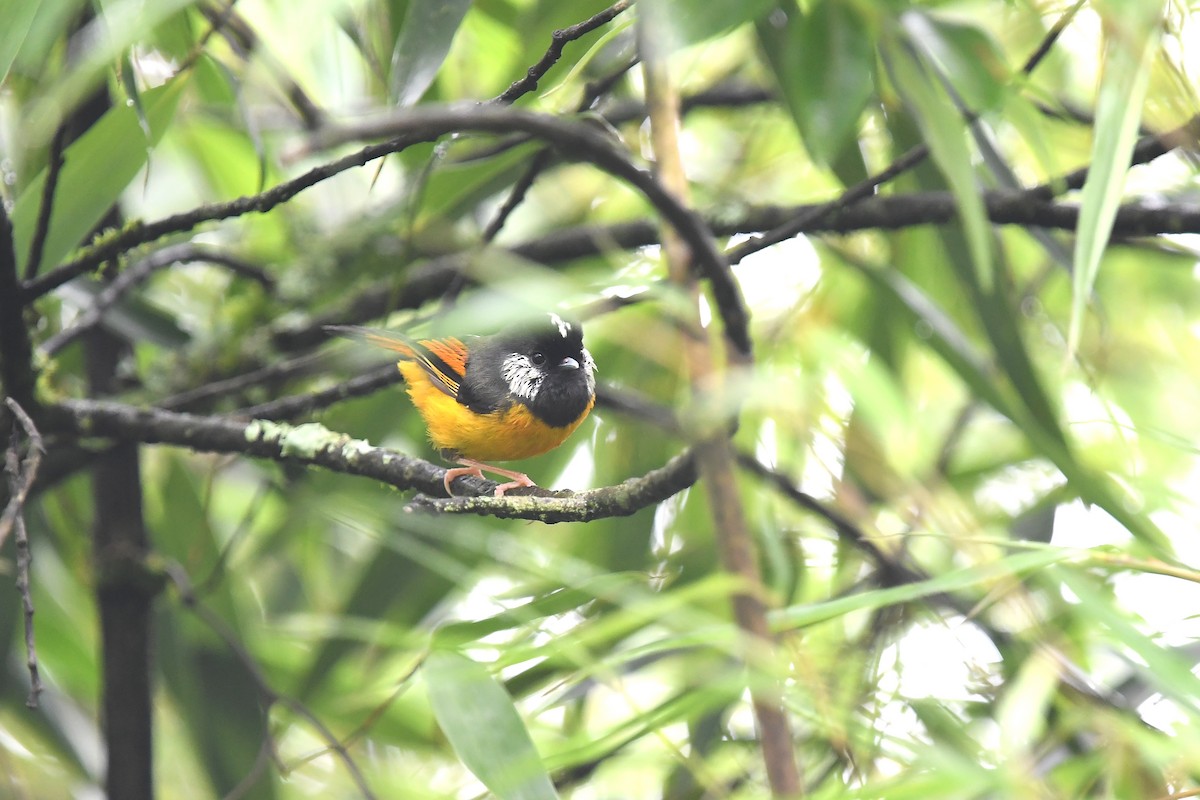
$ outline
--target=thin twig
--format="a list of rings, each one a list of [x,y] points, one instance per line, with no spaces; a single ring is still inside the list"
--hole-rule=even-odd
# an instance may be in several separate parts
[[[490,243],[495,239],[509,218],[525,199],[538,176],[554,163],[554,150],[548,147],[535,153],[525,171],[517,180],[503,203],[485,229],[481,237],[483,242]],[[586,85],[581,99],[576,108],[576,113],[582,113],[591,107],[602,94],[606,92],[630,69],[637,64],[637,58],[629,60],[604,78]],[[466,274],[461,274],[448,289],[444,297],[444,302],[453,302],[467,283]]]
[[[348,399],[364,396],[402,381],[403,377],[392,361],[329,388],[310,393],[281,398],[231,412],[230,416],[253,419],[290,420]]]
[[[30,688],[26,703],[28,708],[37,708],[43,687],[40,679],[33,621],[35,610],[32,598],[30,579],[31,555],[24,520],[24,506],[30,490],[36,479],[44,448],[43,440],[33,421],[24,410],[12,397],[5,398],[5,403],[14,416],[14,425],[5,459],[5,469],[8,474],[9,502],[0,518],[0,549],[10,530],[15,532],[17,571],[16,588],[21,596],[24,620],[24,634],[27,657],[26,663],[30,676]],[[22,462],[18,457],[19,430],[23,430],[28,441],[26,456]]]
[[[179,67],[177,72],[182,72],[191,69],[203,54],[209,42],[213,36],[225,29],[234,13],[237,0],[228,0],[226,7],[219,12],[214,12],[205,4],[200,5],[205,9],[201,12],[209,19],[209,27],[202,35]]]
[[[552,43],[540,60],[529,68],[524,76],[510,85],[494,102],[505,104],[511,104],[524,95],[535,90],[539,81],[561,57],[565,46],[568,42],[578,39],[612,20],[631,6],[630,0],[618,0],[620,1],[583,22],[552,32]]]
[[[164,248],[148,256],[125,270],[103,286],[85,312],[69,327],[60,331],[40,345],[39,350],[43,355],[53,356],[103,320],[105,314],[131,290],[148,279],[155,272],[178,263],[197,262],[206,262],[225,266],[235,273],[248,277],[267,287],[274,287],[274,281],[259,268],[235,258],[209,248],[189,243],[185,243]]]
[[[221,397],[236,397],[255,387],[280,385],[288,380],[314,371],[325,355],[310,353],[295,358],[280,360],[249,372],[217,379],[202,385],[170,396],[158,402],[158,407],[173,411],[192,411],[211,406]]]
[[[56,130],[50,142],[47,159],[47,171],[41,201],[23,277],[27,281],[32,279],[37,273],[40,267],[47,238],[58,181],[64,162],[64,154],[67,126],[61,124]]]

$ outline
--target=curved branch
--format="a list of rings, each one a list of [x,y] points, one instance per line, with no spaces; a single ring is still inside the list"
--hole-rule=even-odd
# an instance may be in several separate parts
[[[601,129],[587,123],[513,108],[455,104],[448,106],[428,106],[387,115],[358,124],[351,131],[329,126],[314,138],[314,146],[327,147],[348,140],[385,137],[436,136],[456,131],[473,131],[489,133],[525,133],[546,142],[566,158],[589,163],[638,190],[688,245],[698,266],[711,285],[718,309],[726,327],[725,334],[739,352],[748,355],[752,349],[748,329],[749,318],[727,262],[713,243],[711,232],[701,217],[682,204],[658,182],[652,173],[637,166],[613,138]]]
[[[743,354],[751,352],[747,314],[728,265],[714,244],[705,222],[667,193],[651,173],[639,167],[604,131],[586,123],[508,107],[459,104],[444,106],[427,106],[395,113],[359,125],[348,133],[336,127],[325,128],[314,138],[319,146],[331,146],[358,139],[391,137],[386,142],[370,145],[257,195],[245,196],[230,202],[203,206],[191,211],[133,227],[107,239],[78,258],[23,286],[22,299],[27,303],[93,267],[139,245],[171,233],[189,230],[203,222],[238,216],[252,211],[265,212],[325,179],[420,142],[431,141],[451,132],[525,133],[545,141],[566,157],[589,163],[638,189],[689,246],[702,272],[709,280],[730,341]]]
[[[324,467],[332,471],[371,478],[400,489],[416,489],[428,495],[444,495],[443,478],[446,470],[438,465],[331,431],[316,422],[293,426],[261,419],[244,421],[196,415],[94,400],[69,400],[43,408],[41,422],[44,431],[184,447],[199,451],[237,454],[283,462]],[[419,495],[409,504],[410,509],[537,520],[550,523],[625,516],[659,502],[693,485],[695,474],[691,451],[684,451],[656,470],[614,486],[571,494],[540,489],[516,490],[499,499],[491,496],[497,483],[473,477],[461,477],[453,484],[456,490],[487,496],[435,499]]]
[[[123,271],[101,289],[90,304],[73,325],[60,331],[39,345],[39,352],[47,356],[52,356],[102,321],[106,313],[135,287],[148,279],[153,273],[179,263],[204,262],[225,266],[235,273],[252,279],[268,289],[274,286],[274,280],[262,270],[241,260],[206,247],[186,242],[158,250]]]

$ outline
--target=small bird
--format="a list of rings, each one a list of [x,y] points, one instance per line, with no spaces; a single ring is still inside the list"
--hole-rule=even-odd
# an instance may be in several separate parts
[[[416,340],[393,332],[353,326],[326,326],[327,331],[359,338],[399,354],[398,367],[407,384],[407,392],[426,425],[430,441],[446,457],[462,466],[448,469],[443,480],[447,494],[452,496],[451,482],[462,475],[481,477],[484,469],[510,479],[496,487],[495,496],[500,497],[511,488],[536,485],[526,474],[493,466],[484,462],[519,460],[548,452],[561,444],[585,419],[595,404],[595,362],[583,344],[581,326],[552,313],[529,324],[513,327],[491,336]]]

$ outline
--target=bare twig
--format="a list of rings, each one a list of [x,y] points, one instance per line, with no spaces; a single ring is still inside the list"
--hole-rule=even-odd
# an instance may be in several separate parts
[[[526,75],[511,84],[494,102],[505,104],[511,104],[524,95],[535,90],[539,81],[561,57],[565,46],[568,42],[578,39],[612,20],[631,6],[630,0],[618,0],[620,1],[583,22],[553,32],[551,45],[539,61],[528,68]]]
[[[493,241],[509,217],[523,201],[539,175],[553,163],[554,150],[548,147],[537,152],[530,161],[529,165],[510,191],[504,202],[484,231],[481,238],[485,242]],[[576,112],[581,113],[590,108],[601,95],[612,87],[617,80],[636,65],[636,59],[630,59],[603,79],[586,85],[582,97],[576,107]],[[455,287],[459,289],[462,284],[461,280]]]
[[[194,262],[207,262],[225,266],[237,274],[248,277],[269,288],[274,286],[274,280],[260,269],[255,266],[209,248],[188,243],[184,243],[164,248],[150,255],[123,271],[101,289],[87,309],[72,326],[59,332],[41,344],[38,351],[48,356],[55,354],[103,320],[105,313],[124,297],[133,288],[147,280],[153,273],[177,263]]]
[[[26,662],[30,677],[30,688],[26,703],[29,708],[38,708],[39,696],[43,689],[40,679],[33,622],[35,612],[30,585],[31,554],[24,522],[24,506],[30,490],[36,479],[44,448],[40,433],[32,420],[25,411],[12,397],[5,398],[5,403],[14,416],[14,425],[5,459],[5,469],[8,475],[9,501],[0,518],[0,546],[1,548],[10,530],[14,531],[17,557],[17,572],[16,587],[21,596],[24,620],[24,634],[27,658]],[[26,456],[22,462],[18,454],[21,429],[28,440]]]
[[[40,267],[48,232],[59,176],[64,163],[64,153],[67,130],[66,125],[60,125],[56,130],[49,145],[46,176],[41,201],[23,278],[27,281],[35,277]]]
[[[381,365],[351,379],[326,389],[310,393],[285,397],[232,412],[231,416],[249,419],[289,420],[299,417],[348,399],[364,396],[402,381],[403,377],[393,362]]]

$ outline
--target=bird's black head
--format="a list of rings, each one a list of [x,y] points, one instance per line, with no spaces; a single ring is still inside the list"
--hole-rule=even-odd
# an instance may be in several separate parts
[[[591,403],[595,390],[595,363],[583,344],[581,326],[552,313],[529,324],[510,328],[480,343],[477,351],[473,347],[463,388],[470,395],[468,405],[480,411],[490,410],[514,401],[528,406],[541,420],[554,427],[564,427],[577,421]]]

